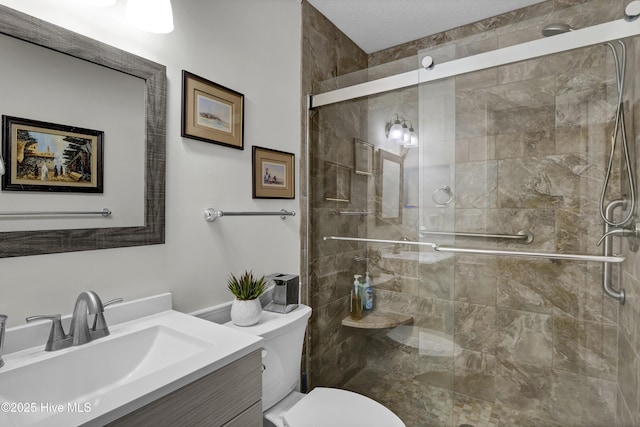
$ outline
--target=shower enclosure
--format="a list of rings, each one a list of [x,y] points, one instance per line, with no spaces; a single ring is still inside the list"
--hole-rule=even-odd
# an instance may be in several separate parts
[[[624,5],[615,1],[616,7],[597,14],[583,5],[421,51],[417,57],[357,72],[316,85],[309,115],[308,166],[308,302],[314,309],[307,344],[308,386],[337,386],[371,396],[395,412],[409,426],[509,425],[526,426],[638,426],[638,339],[640,276],[636,257],[621,232],[609,242],[608,253],[596,245],[606,229],[600,215],[600,200],[616,125],[619,80],[612,51],[603,43],[623,40],[627,49],[627,79],[622,99],[630,150],[628,163],[618,143],[604,201],[618,201],[612,220],[622,221],[629,213],[630,180],[626,178],[629,167],[634,176],[639,93],[634,70],[638,68],[640,21],[624,21]],[[369,273],[374,282],[374,309],[357,321],[349,319],[349,297],[354,275]],[[595,17],[608,23],[542,39],[542,29],[559,18],[575,28],[596,24]],[[603,293],[603,275],[607,264],[613,291],[627,288],[626,305]],[[410,135],[400,144],[392,133],[397,121]],[[633,228],[634,211],[622,227]],[[411,128],[419,139],[411,145]]]

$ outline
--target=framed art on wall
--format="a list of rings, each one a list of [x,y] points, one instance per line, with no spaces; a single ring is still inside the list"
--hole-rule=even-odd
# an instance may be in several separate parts
[[[243,132],[244,95],[240,93],[183,70],[182,75],[182,125],[181,136],[238,149],[244,149]]]
[[[253,146],[253,170],[252,174],[253,190],[253,198],[272,198],[295,199],[295,189],[294,154],[266,148]]]
[[[2,179],[2,191],[32,191],[55,192],[103,193],[103,140],[104,132],[101,131],[2,115],[3,136],[2,150],[7,170]]]

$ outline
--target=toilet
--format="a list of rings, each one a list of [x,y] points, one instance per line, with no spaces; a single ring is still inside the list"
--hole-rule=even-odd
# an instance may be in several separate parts
[[[315,387],[308,395],[298,392],[298,386],[303,343],[307,322],[311,315],[311,308],[303,304],[296,309],[286,314],[263,311],[259,323],[248,327],[239,327],[230,322],[225,325],[244,332],[259,336],[264,339],[262,356],[263,370],[262,395],[264,426],[287,427],[332,427],[336,426],[361,427],[406,427],[399,417],[378,402],[357,393],[333,388]]]

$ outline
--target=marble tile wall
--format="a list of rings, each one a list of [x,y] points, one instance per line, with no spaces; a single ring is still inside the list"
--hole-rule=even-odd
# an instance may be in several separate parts
[[[377,124],[385,114],[404,106],[407,115],[419,112],[417,89],[324,108],[314,114],[310,165],[309,296],[314,312],[308,341],[310,385],[342,386],[369,395],[391,408],[410,426],[455,426],[465,423],[481,426],[627,426],[640,425],[640,304],[633,304],[633,296],[624,307],[602,295],[600,264],[539,261],[461,255],[432,264],[390,259],[380,246],[321,241],[321,236],[333,234],[380,238],[414,237],[421,220],[416,210],[405,210],[402,225],[378,227],[372,219],[334,216],[335,209],[375,209],[375,187],[371,179],[354,176],[350,204],[322,201],[324,161],[351,165],[350,138],[355,136],[380,146]],[[455,226],[458,230],[512,233],[528,227],[537,238],[526,250],[601,254],[595,243],[603,231],[597,207],[606,160],[616,90],[611,57],[605,47],[595,47],[543,59],[528,61],[456,78],[455,96]],[[626,2],[615,0],[549,0],[531,7],[370,55],[369,67],[417,54],[420,49],[464,38],[455,54],[464,55],[538,38],[542,25],[560,19],[579,27],[619,18]],[[452,357],[431,356],[388,338],[386,330],[373,334],[341,327],[352,273],[367,268],[375,274],[377,307],[414,315],[414,326],[451,338]],[[316,73],[336,74],[335,34],[307,40],[314,59],[303,59]],[[630,295],[640,292],[640,257],[623,247],[630,261],[616,274]],[[639,86],[633,83],[628,102],[632,116],[631,127],[640,128]],[[308,33],[323,19],[307,4],[304,12],[312,17]],[[481,246],[522,249],[521,245],[485,241]],[[631,64],[640,66],[637,41],[632,43]],[[321,48],[330,49],[326,64],[318,64]],[[351,261],[354,256],[369,257],[368,267]],[[611,198],[616,198],[621,179],[616,173]],[[459,239],[456,244],[470,246],[479,242]],[[320,33],[337,31],[327,23]]]
[[[337,245],[333,242],[323,242],[322,237],[328,235],[366,235],[366,223],[359,217],[335,215],[339,210],[364,210],[367,202],[367,177],[353,173],[354,137],[363,139],[363,132],[366,128],[366,102],[356,101],[328,107],[312,113],[310,120],[309,164],[305,166],[309,175],[309,188],[302,182],[303,205],[308,227],[302,231],[301,237],[307,260],[301,267],[303,296],[314,311],[308,329],[305,350],[305,365],[303,369],[307,374],[309,388],[317,386],[339,386],[365,366],[364,337],[342,326],[340,321],[348,315],[350,285],[355,270],[364,275],[365,265],[352,260],[357,256],[364,257],[367,248],[357,245]],[[367,55],[307,2],[303,2],[303,94],[313,93],[314,84],[367,68]],[[330,201],[325,199],[327,187],[335,186],[336,178],[324,176],[328,163],[349,169],[350,187],[349,202]]]

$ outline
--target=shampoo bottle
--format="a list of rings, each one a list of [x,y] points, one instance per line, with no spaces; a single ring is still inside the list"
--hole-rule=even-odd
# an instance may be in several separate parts
[[[350,315],[351,319],[356,320],[360,320],[362,317],[362,299],[359,293],[359,281],[360,275],[354,275],[354,279],[353,289],[351,290],[350,307]]]
[[[363,301],[365,310],[373,310],[374,306],[373,295],[373,282],[367,271],[366,274],[364,288],[364,292],[362,296]]]

